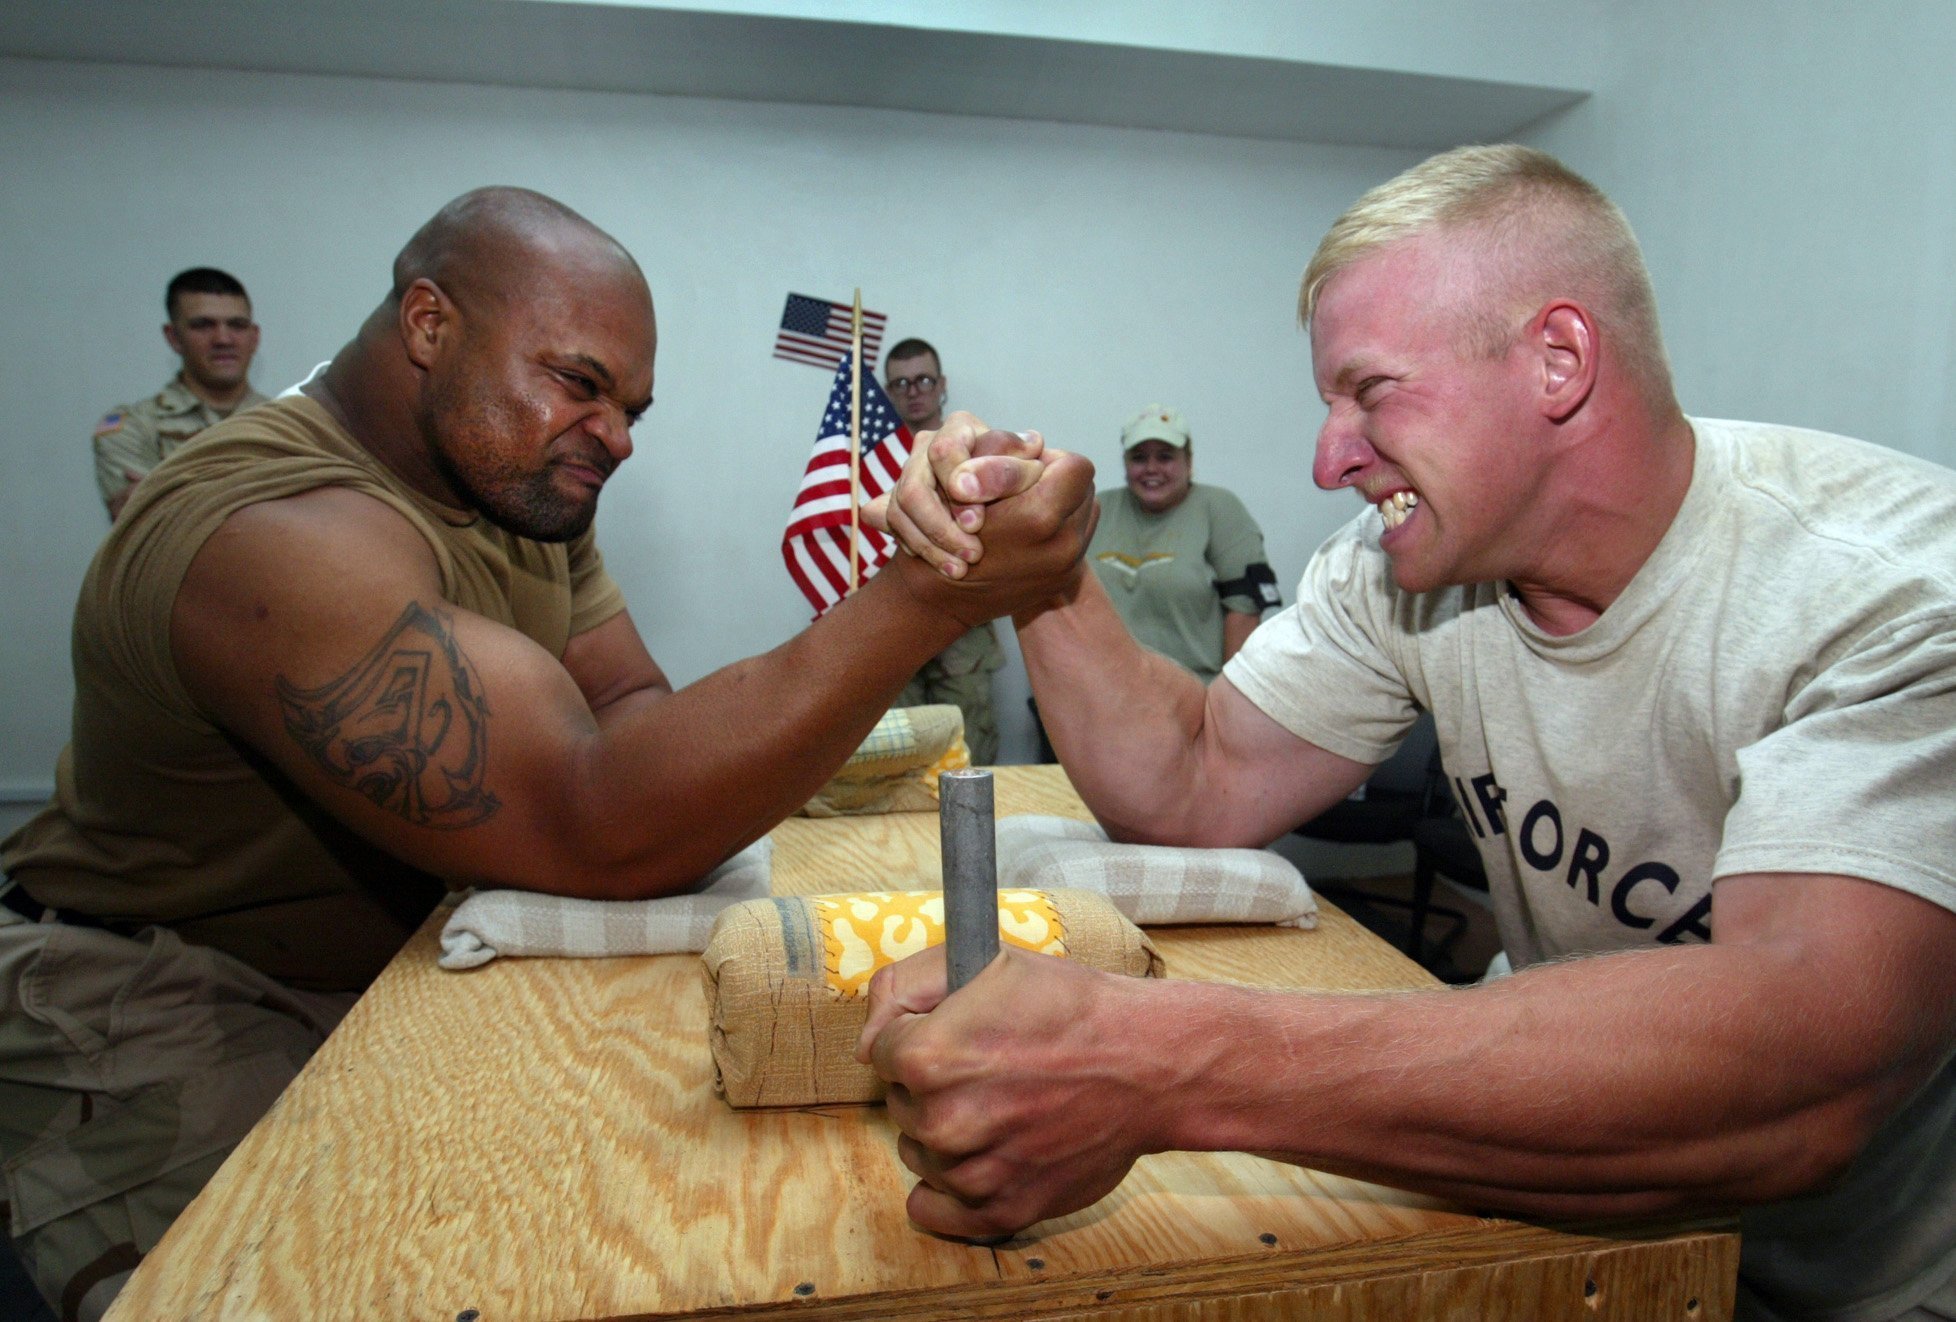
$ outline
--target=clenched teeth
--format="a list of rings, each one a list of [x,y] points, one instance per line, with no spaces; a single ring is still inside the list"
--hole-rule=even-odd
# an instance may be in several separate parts
[[[1377,503],[1386,531],[1391,531],[1403,524],[1408,516],[1410,510],[1418,506],[1418,498],[1414,493],[1402,490]]]

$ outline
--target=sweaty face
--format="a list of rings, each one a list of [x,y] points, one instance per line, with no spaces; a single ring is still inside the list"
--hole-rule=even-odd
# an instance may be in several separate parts
[[[558,283],[553,289],[504,301],[465,325],[457,350],[426,376],[421,411],[422,429],[438,468],[463,501],[498,525],[527,538],[550,542],[570,540],[590,527],[603,483],[632,450],[630,427],[650,404],[656,336],[650,299],[634,272],[631,279]]]
[[[886,364],[885,387],[899,415],[912,431],[939,426],[947,389],[935,355],[927,353],[910,357],[892,359]]]
[[[253,321],[249,301],[233,294],[186,293],[179,295],[170,322],[163,328],[167,343],[182,359],[183,373],[190,381],[207,390],[222,393],[234,389],[247,379],[249,365],[259,343],[260,329]]]
[[[1150,513],[1163,513],[1179,505],[1188,495],[1191,483],[1192,463],[1188,450],[1159,440],[1139,442],[1127,450],[1124,457],[1127,487],[1143,509]]]
[[[1526,368],[1517,350],[1496,358],[1475,357],[1460,345],[1458,265],[1449,265],[1443,236],[1429,235],[1396,243],[1339,271],[1324,287],[1311,324],[1314,376],[1329,413],[1317,439],[1314,479],[1321,488],[1351,487],[1380,512],[1382,548],[1391,556],[1395,581],[1407,592],[1512,577],[1528,563],[1530,513],[1536,472],[1526,440],[1531,417]]]

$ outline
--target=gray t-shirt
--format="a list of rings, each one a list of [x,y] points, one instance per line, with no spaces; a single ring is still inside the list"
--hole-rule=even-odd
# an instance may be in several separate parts
[[[1956,911],[1956,472],[1843,437],[1757,424],[1697,420],[1692,486],[1670,530],[1620,597],[1588,628],[1564,638],[1543,633],[1499,582],[1410,595],[1397,589],[1370,510],[1331,538],[1307,567],[1296,606],[1263,624],[1224,673],[1250,700],[1294,734],[1358,761],[1381,761],[1423,707],[1434,714],[1444,760],[1486,865],[1503,942],[1516,967],[1563,956],[1709,939],[1713,880],[1748,873],[1840,873],[1890,885]],[[1755,1312],[1788,1317],[1883,1318],[1910,1307],[1956,1270],[1956,1074],[1948,1064],[1827,1193],[1747,1211],[1741,1276]]]

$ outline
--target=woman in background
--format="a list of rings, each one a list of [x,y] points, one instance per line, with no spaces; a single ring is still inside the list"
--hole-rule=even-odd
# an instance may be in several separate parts
[[[1258,623],[1264,610],[1282,605],[1274,574],[1267,563],[1261,530],[1238,497],[1226,489],[1192,481],[1192,438],[1184,417],[1176,410],[1152,404],[1126,423],[1121,436],[1126,486],[1099,493],[1100,517],[1087,557],[1135,639],[1190,669],[1206,683],[1213,680]]]
[[[1121,434],[1126,486],[1099,492],[1100,517],[1087,557],[1131,634],[1144,645],[1171,658],[1209,683],[1255,628],[1264,610],[1282,605],[1274,574],[1267,562],[1261,530],[1238,497],[1222,488],[1192,481],[1192,436],[1178,410],[1152,404],[1128,421]],[[1038,731],[1042,759],[1055,759],[1041,722]]]

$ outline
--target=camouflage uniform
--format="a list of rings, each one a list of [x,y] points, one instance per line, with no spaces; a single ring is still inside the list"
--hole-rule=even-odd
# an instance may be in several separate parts
[[[944,703],[956,705],[963,712],[966,744],[974,766],[995,765],[999,739],[992,698],[992,674],[1004,664],[1004,655],[991,623],[970,630],[924,666],[906,686],[892,706],[907,707]]]
[[[133,480],[147,475],[162,459],[193,436],[234,413],[263,402],[266,398],[249,388],[230,412],[220,412],[194,394],[179,377],[173,377],[154,397],[132,404],[120,405],[103,415],[92,436],[97,481],[105,503],[125,492]]]
[[[25,1267],[62,1319],[98,1317],[134,1268],[326,1037],[357,994],[297,992],[213,948],[186,944],[166,928],[147,926],[129,935],[50,919],[35,923],[0,908],[0,1061],[9,1077],[0,1083],[0,1143],[9,1233]]]

